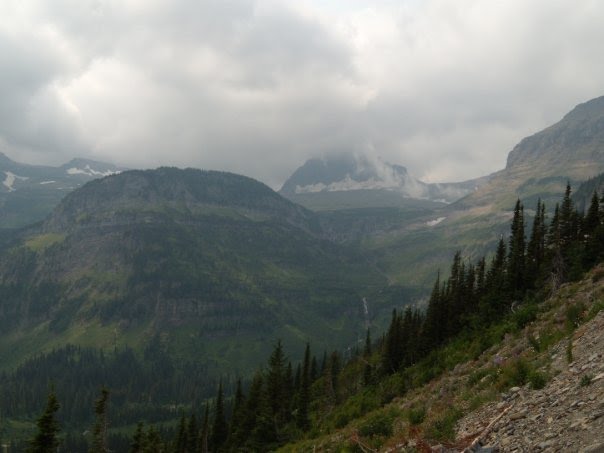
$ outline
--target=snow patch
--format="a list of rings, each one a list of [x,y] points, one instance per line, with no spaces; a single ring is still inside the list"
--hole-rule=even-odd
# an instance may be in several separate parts
[[[66,173],[70,175],[75,175],[80,174],[89,176],[94,177],[101,177],[108,176],[120,173],[120,171],[113,171],[109,170],[105,171],[98,171],[91,168],[90,165],[86,165],[84,169],[81,169],[76,167],[72,167],[66,170]]]
[[[5,171],[6,178],[3,182],[3,185],[6,186],[9,192],[12,192],[16,190],[13,186],[16,181],[19,180],[24,181],[30,179],[27,177],[19,176],[11,172],[7,171]]]
[[[406,179],[400,178],[382,180],[382,179],[371,178],[361,181],[353,180],[349,174],[343,179],[329,184],[319,183],[303,186],[297,185],[295,189],[295,194],[302,194],[323,192],[344,191],[369,190],[393,190],[400,191],[408,195],[414,196],[418,198],[421,197],[423,191],[420,185],[410,178]]]
[[[446,217],[439,217],[439,218],[429,221],[426,222],[426,225],[431,227],[437,225],[446,219]]]
[[[41,185],[45,185],[55,183],[57,182],[53,180],[50,181],[43,181],[39,183]]]

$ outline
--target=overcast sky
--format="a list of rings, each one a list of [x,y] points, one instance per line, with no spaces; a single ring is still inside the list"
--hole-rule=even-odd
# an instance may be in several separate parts
[[[323,0],[0,0],[0,150],[14,159],[30,163],[59,164],[77,156],[112,162],[130,167],[183,166],[228,170],[255,177],[277,188],[305,159],[332,151],[363,151],[406,166],[414,175],[428,181],[454,181],[480,176],[504,167],[507,154],[520,139],[557,121],[575,105],[604,94],[604,2],[597,0],[401,0],[397,1]]]

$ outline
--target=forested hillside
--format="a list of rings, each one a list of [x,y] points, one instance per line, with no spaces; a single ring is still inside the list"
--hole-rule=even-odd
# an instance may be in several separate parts
[[[409,308],[393,312],[390,326],[383,336],[374,331],[374,342],[368,330],[363,348],[357,348],[349,359],[336,351],[316,358],[307,344],[303,357],[292,361],[280,341],[276,343],[265,367],[248,383],[221,381],[216,399],[208,400],[208,387],[187,385],[185,376],[170,367],[170,359],[162,356],[159,349],[144,355],[150,363],[136,365],[135,369],[156,365],[153,375],[164,377],[147,387],[143,378],[139,388],[145,392],[139,403],[119,407],[119,400],[126,397],[134,376],[126,374],[113,382],[116,406],[112,413],[116,424],[132,424],[142,409],[163,417],[181,418],[180,428],[159,436],[157,428],[139,428],[138,440],[156,451],[236,451],[243,446],[251,451],[268,451],[293,441],[303,443],[293,449],[306,449],[311,441],[303,440],[339,430],[349,425],[358,426],[357,438],[342,440],[342,444],[379,445],[392,434],[394,421],[403,414],[390,410],[380,412],[360,423],[357,419],[425,385],[459,363],[475,358],[510,334],[517,332],[535,320],[545,300],[566,282],[577,280],[604,257],[604,211],[600,197],[594,192],[586,213],[576,211],[569,185],[560,203],[549,214],[539,200],[532,221],[526,221],[521,200],[517,201],[508,236],[501,239],[494,256],[471,263],[456,253],[447,278],[437,278],[426,311]],[[51,375],[35,379],[30,370],[42,363],[66,363],[77,364],[87,361],[106,372],[125,362],[138,363],[131,351],[115,351],[111,356],[101,357],[91,352],[70,348],[39,359],[4,377],[5,401],[9,401],[12,393],[30,396],[10,406],[15,413],[29,411],[42,400],[43,384]],[[524,372],[523,381],[543,386],[548,376],[529,367]],[[25,392],[18,384],[21,376],[40,382],[36,392]],[[79,411],[83,418],[85,405],[77,405],[71,396],[65,396],[64,411]],[[186,396],[194,403],[173,408],[168,401]],[[451,425],[429,435],[445,440],[451,434]],[[85,386],[82,397],[90,401],[94,394],[94,385]],[[425,416],[420,412],[410,412],[407,416],[421,423]],[[461,411],[444,415],[454,421],[462,415]],[[517,382],[511,378],[500,385],[504,388]],[[65,391],[62,382],[56,386],[57,395]],[[112,382],[108,377],[100,380],[106,385]]]

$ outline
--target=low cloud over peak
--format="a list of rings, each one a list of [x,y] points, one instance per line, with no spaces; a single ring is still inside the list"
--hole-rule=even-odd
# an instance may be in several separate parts
[[[576,104],[604,93],[604,66],[600,63],[604,4],[597,2],[488,2],[468,0],[453,3],[440,0],[393,2],[291,2],[274,0],[192,1],[96,1],[25,1],[6,4],[0,23],[0,149],[16,160],[53,164],[78,156],[111,161],[131,167],[170,165],[223,169],[247,174],[277,187],[307,158],[335,150],[362,150],[403,165],[420,178],[432,181],[469,179],[504,167],[507,152],[524,136],[553,123]]]

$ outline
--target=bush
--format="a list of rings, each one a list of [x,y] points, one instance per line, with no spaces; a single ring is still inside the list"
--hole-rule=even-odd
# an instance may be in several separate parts
[[[359,434],[364,437],[383,436],[391,436],[393,431],[393,424],[396,414],[393,410],[388,411],[380,411],[370,415],[359,425],[358,430]]]
[[[538,390],[544,388],[547,382],[547,379],[545,374],[538,371],[533,371],[529,373],[528,378],[529,383],[532,389]]]
[[[591,384],[592,383],[593,377],[590,375],[585,375],[581,378],[580,385],[581,387],[585,387]]]
[[[569,332],[574,330],[580,323],[582,319],[584,311],[585,311],[585,307],[583,303],[579,303],[568,306],[566,310],[566,325]]]
[[[514,313],[513,318],[516,328],[519,330],[523,328],[528,324],[536,319],[538,310],[537,305],[533,303],[530,303],[521,305],[519,309]]]
[[[426,430],[426,434],[429,439],[440,441],[451,441],[455,439],[455,424],[463,415],[461,411],[455,407],[451,407],[431,423]]]
[[[424,420],[426,415],[426,411],[425,407],[421,406],[419,407],[410,409],[407,415],[408,420],[411,425],[417,425],[421,424]]]
[[[515,386],[522,386],[527,383],[529,374],[531,370],[529,364],[521,357],[510,362],[503,366],[498,384],[498,388],[501,390]]]

